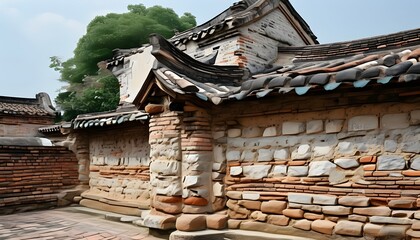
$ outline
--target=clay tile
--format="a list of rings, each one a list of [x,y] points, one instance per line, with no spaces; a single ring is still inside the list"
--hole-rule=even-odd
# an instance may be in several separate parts
[[[370,68],[369,68],[362,72],[361,77],[360,75],[360,79],[369,79],[377,77],[381,74],[381,68],[379,67],[372,67]]]
[[[383,65],[388,66],[386,67],[390,67],[396,64],[397,64],[397,59],[398,61],[399,57],[397,54],[391,54],[393,55],[388,55],[384,56],[382,60],[383,60]]]
[[[406,72],[413,64],[411,61],[405,61],[407,62],[402,62],[389,68],[385,71],[385,75],[388,76],[397,76]]]
[[[415,63],[417,64],[412,65],[407,71],[406,73],[409,74],[420,74],[420,63]]]
[[[300,75],[294,78],[290,81],[290,86],[293,87],[298,87],[306,85],[307,76],[303,75]]]
[[[325,73],[318,73],[320,74],[316,74],[310,78],[309,83],[311,84],[324,85],[329,82],[330,76],[329,74]]]
[[[352,69],[347,69],[336,73],[336,82],[352,82],[358,80],[362,72],[362,70],[355,68],[350,68]]]
[[[283,87],[287,82],[291,80],[291,78],[289,77],[283,76],[279,76],[274,78],[268,83],[267,87],[270,88]]]

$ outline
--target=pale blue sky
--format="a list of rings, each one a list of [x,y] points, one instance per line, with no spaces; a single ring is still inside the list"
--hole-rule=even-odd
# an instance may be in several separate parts
[[[135,4],[142,3],[148,6],[159,5],[172,8],[180,15],[187,11],[196,16],[199,24],[208,20],[228,7],[238,0],[204,0],[200,1],[148,0],[37,0],[0,0],[0,54],[0,69],[2,73],[0,83],[0,96],[34,97],[37,92],[45,91],[54,99],[63,84],[57,81],[59,75],[48,67],[50,56],[58,56],[65,60],[71,56],[79,38],[85,33],[85,27],[95,15],[102,15],[111,12],[125,12],[127,4]],[[420,27],[420,20],[417,13],[420,8],[420,1],[414,0],[354,0],[350,1],[336,0],[291,0],[292,4],[310,26],[321,43],[325,43],[349,40],[396,32]]]

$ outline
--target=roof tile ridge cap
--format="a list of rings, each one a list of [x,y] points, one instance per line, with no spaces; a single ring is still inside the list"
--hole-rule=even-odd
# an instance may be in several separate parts
[[[299,71],[291,71],[291,73],[304,74],[312,74],[321,72],[325,72],[327,73],[331,72],[335,72],[343,70],[350,68],[355,67],[361,64],[379,59],[380,57],[379,53],[374,55],[369,55],[361,59],[353,61],[340,65],[336,67],[330,68],[318,68],[310,69]]]

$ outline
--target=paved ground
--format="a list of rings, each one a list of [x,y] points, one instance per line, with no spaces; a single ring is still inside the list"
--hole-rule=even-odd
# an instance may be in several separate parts
[[[115,222],[103,219],[103,216],[93,215],[74,211],[70,208],[64,208],[51,210],[37,211],[0,216],[0,239],[15,240],[28,240],[32,239],[43,240],[51,239],[58,240],[72,240],[76,239],[97,240],[113,239],[130,240],[157,240],[162,238],[151,237],[147,228],[138,227],[130,224]]]

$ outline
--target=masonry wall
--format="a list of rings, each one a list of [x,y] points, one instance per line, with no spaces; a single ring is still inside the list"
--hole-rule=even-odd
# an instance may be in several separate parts
[[[419,234],[416,219],[420,219],[419,202],[420,186],[420,103],[379,103],[348,105],[337,107],[328,107],[329,101],[322,102],[322,98],[316,103],[302,100],[285,108],[279,104],[262,101],[258,108],[231,106],[231,112],[216,112],[213,129],[215,168],[218,161],[227,163],[226,175],[224,179],[230,228],[234,228],[281,233],[288,233],[325,239],[326,235],[341,235],[373,237],[384,236],[403,237],[407,235],[412,236]],[[271,112],[263,110],[270,107]]]
[[[5,137],[19,137],[36,136],[40,135],[38,131],[39,128],[45,126],[50,125],[54,123],[54,119],[50,117],[31,117],[21,116],[17,117],[9,116],[0,116],[0,136]]]
[[[148,209],[150,205],[150,187],[148,130],[148,126],[138,123],[134,125],[120,127],[116,126],[108,129],[93,129],[85,134],[85,139],[88,139],[86,153],[90,163],[87,167],[90,171],[89,178],[89,190],[81,194],[84,198],[80,204],[99,209],[129,214],[137,215],[141,214],[139,209]]]
[[[30,147],[0,146],[0,214],[10,213],[16,211],[21,211],[39,208],[57,206],[58,194],[61,192],[72,188],[79,184],[77,171],[78,165],[77,160],[73,153],[62,147]]]

